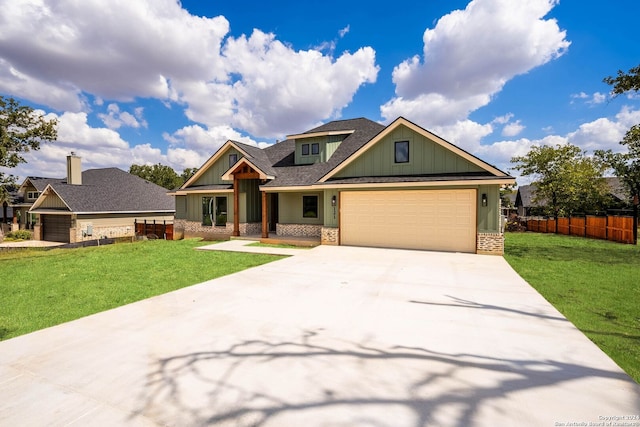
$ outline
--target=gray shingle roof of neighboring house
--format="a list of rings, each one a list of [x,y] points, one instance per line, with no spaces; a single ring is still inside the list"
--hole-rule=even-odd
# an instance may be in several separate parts
[[[42,192],[49,184],[54,183],[59,183],[66,182],[66,178],[58,178],[36,177],[31,177],[27,177],[31,183],[36,189],[37,191]]]
[[[605,180],[611,189],[610,194],[616,198],[621,201],[626,201],[630,199],[630,195],[627,189],[624,185],[622,181],[617,177],[606,177]]]
[[[74,185],[66,184],[66,179],[61,182],[50,183],[51,187],[73,212],[80,213],[114,212],[175,212],[175,205],[173,197],[167,194],[167,189],[116,168],[106,168],[104,169],[93,169],[82,172],[82,185]]]
[[[535,192],[537,188],[535,184],[525,185],[518,187],[518,190],[516,198],[516,206],[521,206],[525,208],[534,207],[539,207],[543,206],[547,203],[543,200],[536,204],[533,200],[535,196]],[[630,197],[622,182],[616,177],[608,177],[604,178],[610,189],[610,194],[621,201],[627,201]]]

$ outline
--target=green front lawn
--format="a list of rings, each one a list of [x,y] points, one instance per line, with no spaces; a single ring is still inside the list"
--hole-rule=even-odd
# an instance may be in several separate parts
[[[505,258],[516,271],[629,374],[640,383],[640,247],[604,241],[550,234],[528,233],[506,233]]]
[[[152,240],[141,242],[73,249],[39,250],[35,249],[0,251],[0,341],[160,294],[283,258],[278,256],[215,251],[195,251],[195,247],[212,243],[193,240],[171,241]]]

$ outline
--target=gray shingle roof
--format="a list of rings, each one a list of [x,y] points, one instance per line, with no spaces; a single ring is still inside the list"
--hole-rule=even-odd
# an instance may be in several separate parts
[[[82,185],[74,185],[66,184],[66,179],[62,182],[56,182],[49,184],[69,207],[71,211],[87,213],[96,212],[134,212],[175,211],[175,203],[173,197],[167,194],[167,189],[116,168],[106,168],[104,169],[93,169],[82,172]]]
[[[336,131],[355,131],[343,140],[327,162],[307,165],[294,165],[295,140],[286,140],[264,149],[274,167],[277,177],[263,186],[268,187],[295,186],[304,186],[314,184],[327,173],[344,161],[385,128],[383,125],[364,118],[334,121],[305,132],[310,133]]]
[[[36,189],[37,191],[42,192],[49,184],[66,182],[66,178],[56,178],[36,177],[28,177],[28,179],[31,183]]]

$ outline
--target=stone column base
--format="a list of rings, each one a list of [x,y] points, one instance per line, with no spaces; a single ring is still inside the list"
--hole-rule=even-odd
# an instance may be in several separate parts
[[[330,245],[339,245],[339,229],[334,227],[322,227],[321,232],[321,244]]]
[[[477,254],[497,255],[502,256],[504,253],[504,234],[500,233],[477,233]]]

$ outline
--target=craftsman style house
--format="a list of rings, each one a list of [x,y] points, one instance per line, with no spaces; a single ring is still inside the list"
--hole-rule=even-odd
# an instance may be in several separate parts
[[[175,231],[187,236],[213,237],[250,235],[271,236],[303,236],[316,238],[324,244],[366,246],[502,254],[504,240],[501,227],[499,190],[502,185],[515,183],[514,178],[404,118],[399,118],[387,126],[363,118],[331,122],[299,134],[289,135],[287,139],[263,149],[229,140],[181,187],[173,193],[176,197]]]

